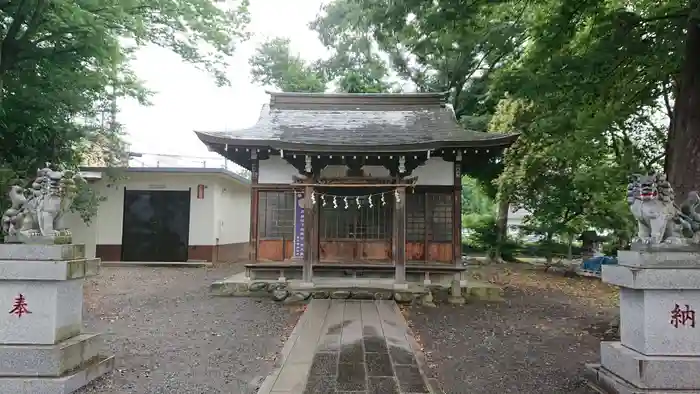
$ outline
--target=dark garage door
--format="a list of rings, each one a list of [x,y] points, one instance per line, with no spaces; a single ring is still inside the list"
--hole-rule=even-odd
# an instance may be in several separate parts
[[[170,262],[187,261],[188,255],[190,204],[191,191],[157,191],[125,190],[122,245],[122,261],[157,261]]]

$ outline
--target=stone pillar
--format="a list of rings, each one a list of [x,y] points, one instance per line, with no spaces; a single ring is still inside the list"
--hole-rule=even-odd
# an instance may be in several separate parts
[[[621,342],[601,342],[601,364],[587,365],[586,377],[591,384],[603,392],[614,393],[653,393],[658,394],[671,392],[700,393],[700,322],[695,310],[700,306],[700,252],[652,250],[618,252],[619,265],[604,265],[602,273],[603,281],[620,287],[620,326]]]
[[[450,292],[448,298],[448,303],[452,304],[459,305],[465,304],[465,299],[463,295],[462,296],[462,291],[461,282],[459,278],[459,274],[456,274],[451,283]]]
[[[40,394],[71,393],[114,368],[114,356],[106,357],[100,354],[102,340],[99,334],[82,332],[83,286],[85,278],[98,274],[100,259],[85,259],[85,245],[0,244],[0,302],[2,306],[0,313],[0,393]]]

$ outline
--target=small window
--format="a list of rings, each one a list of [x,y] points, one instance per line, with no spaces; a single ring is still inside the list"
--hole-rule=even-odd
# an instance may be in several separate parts
[[[294,230],[294,209],[295,197],[293,191],[259,191],[258,221],[258,235],[260,239],[278,239],[280,238],[289,239],[293,238]]]
[[[422,193],[412,193],[410,192],[406,194],[406,240],[410,242],[425,242],[426,224],[425,206],[426,198],[426,194]]]
[[[430,225],[432,232],[430,240],[436,242],[451,242],[453,233],[453,209],[452,194],[443,194],[431,193],[427,195],[428,199],[428,205],[431,212],[430,217],[431,221]]]

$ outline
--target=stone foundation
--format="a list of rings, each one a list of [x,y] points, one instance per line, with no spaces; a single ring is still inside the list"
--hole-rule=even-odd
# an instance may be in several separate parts
[[[503,301],[503,292],[501,288],[493,284],[470,281],[457,281],[458,294],[453,294],[454,290],[449,286],[438,284],[425,285],[421,283],[409,283],[405,289],[395,289],[392,281],[365,279],[316,279],[313,288],[303,287],[301,282],[296,280],[250,280],[243,274],[239,274],[212,284],[210,289],[213,295],[227,296],[269,297],[277,301],[288,303],[306,302],[312,299],[364,299],[387,300],[392,299],[400,303],[407,303],[433,306],[437,303],[449,302],[457,304],[455,298],[461,299],[462,303],[473,300],[492,301]]]

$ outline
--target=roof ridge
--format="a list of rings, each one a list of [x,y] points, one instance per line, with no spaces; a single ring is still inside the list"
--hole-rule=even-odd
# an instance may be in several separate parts
[[[448,93],[444,92],[436,93],[351,93],[295,93],[282,92],[278,93],[270,93],[270,99],[269,104],[271,109],[302,109],[306,110],[319,109],[325,107],[357,109],[364,108],[372,108],[382,110],[390,107],[394,110],[400,110],[404,108],[430,107],[434,108],[443,107],[447,104]]]
[[[346,92],[336,93],[310,92],[278,92],[266,90],[265,92],[271,96],[276,97],[330,97],[334,98],[353,97],[405,97],[409,98],[432,97],[446,97],[450,94],[448,91],[438,92],[422,92],[400,93],[344,93]]]

